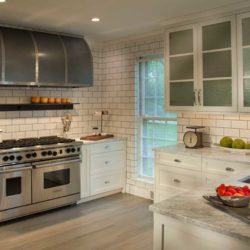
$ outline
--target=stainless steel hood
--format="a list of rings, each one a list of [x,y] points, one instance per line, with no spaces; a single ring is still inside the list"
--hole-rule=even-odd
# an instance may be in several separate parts
[[[4,27],[0,27],[0,86],[20,86],[53,87],[64,88],[85,87],[93,85],[93,64],[92,55],[89,47],[84,38],[70,36],[59,34],[53,34],[16,28]]]

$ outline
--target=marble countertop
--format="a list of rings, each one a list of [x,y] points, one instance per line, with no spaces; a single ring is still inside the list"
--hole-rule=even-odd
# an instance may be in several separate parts
[[[153,212],[168,216],[184,222],[186,222],[220,233],[246,241],[250,243],[250,225],[230,215],[211,206],[202,196],[205,194],[215,194],[215,188],[221,183],[237,185],[241,185],[244,184],[238,181],[239,180],[250,175],[250,170],[240,174],[242,175],[234,176],[232,180],[228,178],[217,181],[212,184],[200,187],[194,191],[189,191],[150,206],[150,210]]]
[[[80,138],[75,138],[75,140],[83,142],[83,144],[93,144],[102,143],[116,141],[121,141],[126,140],[126,138],[118,137],[115,136],[115,137],[104,139],[95,141],[87,140],[80,140]]]
[[[193,149],[185,148],[184,144],[176,144],[178,145],[163,147],[155,148],[154,151],[159,152],[163,152],[177,154],[192,156],[200,157],[209,158],[220,160],[224,160],[238,162],[245,162],[250,163],[250,150],[241,150],[237,151],[235,148],[231,152],[230,149],[219,147],[206,147],[195,149]]]

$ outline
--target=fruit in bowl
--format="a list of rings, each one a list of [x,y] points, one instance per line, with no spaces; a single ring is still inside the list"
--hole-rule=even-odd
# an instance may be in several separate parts
[[[250,199],[250,188],[246,185],[242,187],[232,186],[233,185],[226,186],[225,184],[221,184],[220,186],[216,188],[217,195],[224,204],[233,207],[245,207],[249,205]]]

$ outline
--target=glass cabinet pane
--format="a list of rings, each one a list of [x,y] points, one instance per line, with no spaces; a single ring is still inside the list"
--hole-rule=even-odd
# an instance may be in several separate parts
[[[250,76],[250,48],[244,48],[243,51],[243,75],[246,76]]]
[[[204,81],[203,84],[203,106],[232,106],[232,84],[231,80],[210,80],[208,81]]]
[[[33,32],[34,37],[37,44],[38,49],[39,63],[39,75],[38,80],[39,82],[60,83],[64,83],[65,81],[65,57],[63,47],[59,37],[54,35],[47,34],[38,32]]]
[[[180,31],[169,33],[170,46],[169,44],[170,50],[170,55],[181,54],[188,53],[192,53],[193,51],[193,30],[191,29],[187,30]]]
[[[222,52],[218,52],[204,53],[203,56],[203,77],[205,78],[224,77],[231,77],[232,75],[231,62],[231,51],[224,51]]]
[[[230,48],[231,46],[231,25],[230,20],[226,22],[210,25],[202,27],[202,35],[203,51],[205,50],[209,50],[226,48]]]
[[[244,18],[242,21],[242,37],[243,35],[242,40],[243,44],[241,45],[245,46],[250,45],[250,31],[249,33],[250,27],[250,17],[248,18]]]
[[[250,107],[250,79],[245,79],[244,82],[243,86],[244,98],[244,107]]]
[[[193,74],[194,76],[193,69],[193,56],[191,55],[189,56],[181,56],[170,58],[170,79],[173,80],[180,80],[189,79],[193,79]]]
[[[194,83],[192,82],[174,82],[170,83],[170,105],[173,106],[193,106],[194,104]]]
[[[35,48],[30,34],[28,31],[16,29],[6,28],[1,27],[1,30],[5,47],[5,80],[12,82],[35,82]]]
[[[0,41],[0,81],[2,81],[2,47],[1,38]],[[1,32],[0,34],[0,39],[1,37]]]

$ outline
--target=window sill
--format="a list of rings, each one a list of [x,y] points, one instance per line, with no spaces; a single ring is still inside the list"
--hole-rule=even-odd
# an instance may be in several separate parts
[[[153,186],[154,182],[154,178],[152,177],[138,176],[139,177],[135,177],[131,179],[137,181],[148,184],[152,184]]]

